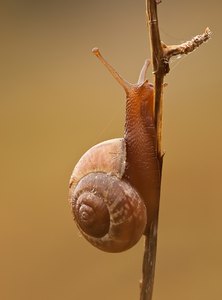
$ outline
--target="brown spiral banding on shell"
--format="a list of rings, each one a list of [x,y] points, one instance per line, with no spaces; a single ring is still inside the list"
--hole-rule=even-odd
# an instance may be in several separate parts
[[[95,246],[102,250],[109,252],[120,252],[126,250],[136,244],[142,235],[146,225],[146,209],[144,203],[135,189],[130,186],[127,182],[122,180],[115,176],[100,172],[96,172],[94,173],[90,173],[80,179],[76,186],[71,187],[71,201],[72,209],[76,223],[85,238]]]
[[[91,236],[96,237],[102,237],[108,232],[110,224],[109,212],[105,203],[103,200],[101,195],[90,190],[90,188],[85,188],[87,189],[81,190],[75,194],[72,202],[73,204],[72,208],[75,219],[82,231]]]

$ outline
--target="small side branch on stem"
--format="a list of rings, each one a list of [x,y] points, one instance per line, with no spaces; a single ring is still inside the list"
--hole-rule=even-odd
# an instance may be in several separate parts
[[[199,35],[196,36],[189,41],[186,42],[179,45],[172,45],[168,46],[164,44],[162,44],[164,53],[164,56],[168,58],[169,60],[172,56],[179,55],[188,54],[195,50],[196,49],[202,44],[210,39],[211,35],[211,32],[209,28],[206,28],[205,32],[203,34]]]

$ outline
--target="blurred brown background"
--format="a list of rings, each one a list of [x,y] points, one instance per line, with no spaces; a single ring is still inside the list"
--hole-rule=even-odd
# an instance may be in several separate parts
[[[138,299],[143,249],[143,240],[131,250],[121,254],[106,254],[92,247],[80,237],[73,222],[67,198],[69,177],[76,162],[89,147],[103,140],[123,135],[124,115],[124,94],[122,90],[104,68],[90,52],[93,47],[98,45],[104,55],[127,80],[135,82],[144,59],[149,56],[147,32],[145,22],[145,1],[24,1],[1,1],[0,15],[1,62],[0,137],[1,141],[0,170],[1,189],[0,228],[0,298],[4,300],[31,300]],[[222,158],[222,131],[221,32],[221,14],[222,4],[218,1],[182,1],[168,0],[159,5],[161,39],[170,44],[180,43],[203,31],[207,25],[213,30],[213,38],[194,53],[179,60],[175,58],[171,63],[171,73],[165,78],[169,85],[165,90],[164,117],[164,147],[166,151],[164,163],[155,290],[153,300],[197,300],[222,299],[222,220],[221,216],[222,185],[221,180]]]

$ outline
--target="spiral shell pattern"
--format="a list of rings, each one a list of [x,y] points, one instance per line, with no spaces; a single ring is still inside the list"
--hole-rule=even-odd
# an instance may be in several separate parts
[[[69,197],[75,222],[84,237],[94,246],[106,252],[120,252],[129,249],[138,242],[144,232],[146,224],[146,209],[144,204],[137,191],[121,178],[123,170],[124,161],[123,157],[124,153],[124,139],[117,139],[106,142],[104,148],[101,142],[101,144],[95,146],[86,152],[80,160],[81,167],[87,165],[88,160],[89,172],[84,174],[82,172],[80,177],[80,168],[78,163],[72,175],[70,187],[70,193]],[[106,151],[106,156],[105,160],[107,165],[110,163],[111,167],[105,166],[105,169],[113,170],[108,172],[102,167],[97,164],[96,170],[92,170],[92,157],[98,157],[100,161],[104,164],[103,156]],[[107,145],[110,150],[107,152]]]

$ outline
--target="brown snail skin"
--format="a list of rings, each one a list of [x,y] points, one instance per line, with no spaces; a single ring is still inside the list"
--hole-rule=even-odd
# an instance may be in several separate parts
[[[144,233],[149,230],[149,227],[156,216],[158,209],[158,202],[160,190],[160,167],[157,155],[157,140],[154,116],[154,93],[153,86],[145,79],[149,61],[146,60],[140,74],[137,84],[131,84],[124,80],[108,63],[102,56],[96,47],[92,51],[100,60],[124,89],[126,93],[126,110],[125,133],[123,138],[117,138],[103,142],[94,146],[83,155],[75,167],[71,176],[69,188],[69,199],[76,224],[82,234],[91,244],[100,249],[107,252],[120,252],[128,249],[135,245]]]

